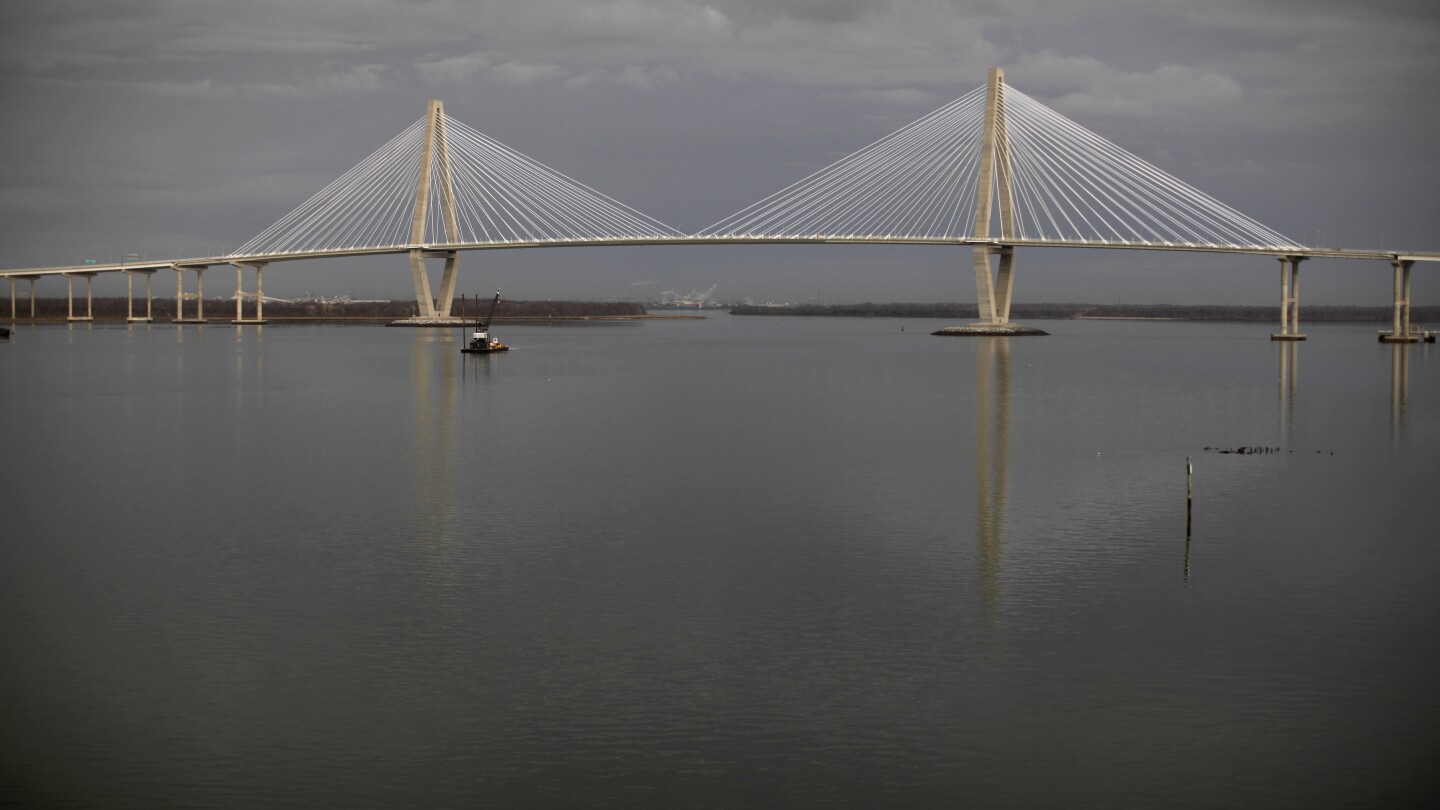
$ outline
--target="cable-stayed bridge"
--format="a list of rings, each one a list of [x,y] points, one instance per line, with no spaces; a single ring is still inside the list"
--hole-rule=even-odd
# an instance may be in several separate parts
[[[203,321],[203,272],[225,264],[236,267],[236,323],[263,322],[263,269],[271,263],[317,258],[393,254],[408,255],[420,320],[449,318],[462,251],[548,247],[684,244],[927,244],[971,247],[980,322],[955,333],[1023,334],[1025,330],[1009,320],[1019,247],[1091,248],[1269,255],[1281,262],[1281,339],[1304,339],[1298,329],[1298,274],[1300,262],[1313,257],[1383,260],[1394,266],[1394,340],[1409,340],[1410,268],[1416,261],[1440,261],[1440,254],[1306,247],[1157,168],[1006,84],[1002,70],[992,69],[987,83],[911,124],[699,231],[688,233],[648,216],[506,146],[446,114],[442,102],[430,101],[425,116],[258,235],[225,256],[1,271],[11,282],[11,318],[16,318],[15,281],[29,279],[32,318],[35,280],[55,274],[66,278],[72,320],[88,320],[89,283],[97,272],[126,272],[131,278],[131,320],[148,321],[153,271],[176,270],[177,322]],[[196,315],[184,317],[184,272],[196,273]],[[133,275],[146,276],[146,315],[133,315]],[[74,277],[87,279],[87,314],[74,315]],[[440,287],[432,292],[426,259],[443,259]],[[245,267],[254,268],[255,291],[243,290]],[[244,300],[254,300],[254,318],[245,318]]]

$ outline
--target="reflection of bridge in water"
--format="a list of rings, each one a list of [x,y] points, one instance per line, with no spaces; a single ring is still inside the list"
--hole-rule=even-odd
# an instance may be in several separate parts
[[[1011,381],[1009,337],[985,336],[978,339],[975,373],[975,461],[974,466],[978,544],[978,558],[981,586],[982,609],[988,621],[997,619],[1007,508]]]
[[[1391,427],[1392,441],[1397,445],[1403,440],[1408,409],[1410,353],[1404,345],[1392,346],[1391,383]]]
[[[1312,257],[1387,261],[1394,269],[1393,341],[1416,338],[1408,321],[1411,265],[1419,261],[1440,261],[1440,254],[1305,247],[1153,166],[1007,85],[1002,71],[993,68],[985,85],[835,163],[697,232],[684,232],[632,209],[446,116],[442,102],[431,101],[424,117],[249,242],[223,256],[0,271],[10,281],[11,319],[17,319],[16,282],[29,280],[30,318],[35,318],[35,281],[52,276],[66,280],[69,320],[92,320],[91,291],[95,274],[126,273],[130,321],[151,321],[152,273],[167,269],[176,272],[176,322],[203,323],[203,273],[214,266],[235,267],[235,324],[263,324],[263,272],[269,264],[330,257],[407,255],[421,320],[450,318],[461,252],[538,247],[731,244],[884,244],[970,247],[980,322],[952,333],[1020,333],[1023,329],[1009,320],[1018,248],[1088,248],[1268,255],[1281,261],[1281,340],[1299,340],[1299,263]],[[135,315],[133,281],[134,274],[146,276],[145,315]],[[432,295],[427,260],[444,261],[437,294]],[[73,280],[85,279],[85,314],[76,315]],[[244,290],[244,268],[253,268],[254,290]],[[195,273],[195,293],[185,292],[185,272]],[[194,314],[186,317],[185,300],[195,300]]]
[[[1298,343],[1286,341],[1277,346],[1279,362],[1278,396],[1280,436],[1287,450],[1291,444],[1292,432],[1298,408],[1298,395],[1300,368]],[[1389,346],[1391,363],[1390,374],[1390,406],[1389,419],[1392,441],[1397,445],[1403,440],[1408,416],[1409,380],[1409,371],[1411,360],[1411,347],[1400,341],[1391,341]]]
[[[1296,394],[1299,372],[1299,344],[1294,341],[1283,341],[1278,344],[1279,362],[1279,408],[1280,434],[1282,443],[1288,450],[1291,443],[1292,431],[1296,408]]]

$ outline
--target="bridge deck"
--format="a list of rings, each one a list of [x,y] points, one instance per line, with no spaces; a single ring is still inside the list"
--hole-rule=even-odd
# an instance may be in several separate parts
[[[150,272],[167,269],[198,269],[231,264],[250,264],[346,257],[406,254],[414,250],[439,253],[487,250],[571,247],[622,247],[676,245],[789,244],[853,244],[896,245],[1025,247],[1133,250],[1391,261],[1440,262],[1440,253],[1332,248],[1270,248],[1264,247],[1191,244],[974,239],[968,238],[920,238],[817,235],[807,237],[785,236],[693,236],[434,244],[403,245],[255,255],[234,255],[163,260],[0,270],[0,278],[29,278],[54,275],[76,275],[115,272]]]

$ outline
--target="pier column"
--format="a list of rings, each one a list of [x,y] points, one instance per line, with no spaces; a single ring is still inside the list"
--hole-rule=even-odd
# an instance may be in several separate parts
[[[1381,333],[1380,338],[1381,342],[1392,342],[1399,343],[1418,342],[1420,335],[1412,332],[1410,321],[1410,296],[1411,268],[1414,264],[1413,260],[1404,260],[1396,258],[1391,261],[1393,269],[1393,289],[1392,330],[1388,333]]]
[[[1408,336],[1412,333],[1410,316],[1411,304],[1411,269],[1414,262],[1405,262],[1403,265],[1403,306],[1404,310],[1403,314],[1402,325],[1404,333]]]
[[[1289,268],[1287,259],[1283,257],[1279,258],[1280,267],[1281,300],[1280,311],[1280,335],[1286,335],[1290,334],[1289,309],[1290,296],[1289,287]]]
[[[32,276],[29,278],[30,284],[29,294],[30,314],[30,318],[33,322],[36,316],[36,297],[35,293],[36,277]]]
[[[999,323],[1009,324],[1013,287],[1015,255],[1013,247],[1008,246],[1000,250],[999,265],[997,271],[995,297],[996,316]]]
[[[246,324],[260,325],[264,323],[263,316],[263,294],[262,277],[263,269],[266,263],[262,262],[252,263],[238,262],[233,264],[236,269],[236,315],[232,323],[237,325]],[[245,292],[243,288],[243,271],[246,266],[255,267],[257,291],[253,293]],[[255,315],[254,319],[245,319],[244,314],[243,301],[252,297],[256,300]]]
[[[425,268],[424,257],[425,251],[416,249],[409,252],[409,257],[416,294],[417,306],[417,318],[428,319],[435,317],[435,310],[434,301],[431,296],[428,278]]]
[[[977,313],[980,324],[994,324],[996,320],[994,285],[991,277],[990,248],[982,246],[975,246],[972,252],[977,288]]]
[[[438,316],[445,319],[450,317],[456,283],[456,276],[458,265],[458,251],[448,251],[443,253],[445,261],[440,290],[436,307]]]
[[[1401,321],[1402,301],[1402,276],[1403,270],[1400,261],[1392,262],[1394,278],[1392,300],[1393,306],[1392,329],[1392,337],[1398,337],[1403,334]]]
[[[155,270],[125,270],[127,281],[127,322],[143,322],[148,323],[152,321],[151,312],[151,279]],[[146,277],[146,302],[145,315],[141,317],[136,317],[133,312],[133,277],[134,273],[143,273]]]
[[[68,273],[64,274],[67,282],[67,321],[93,321],[93,297],[92,293],[94,273],[82,272],[74,274]],[[75,316],[73,310],[73,275],[79,275],[84,277],[86,281],[86,312],[84,316]]]
[[[1271,335],[1271,340],[1305,340],[1306,336],[1299,331],[1299,303],[1298,284],[1299,264],[1307,257],[1299,256],[1277,256],[1281,266],[1281,299],[1280,312],[1281,332]]]
[[[205,323],[203,311],[203,271],[208,268],[203,266],[187,267],[177,265],[173,267],[177,273],[176,312],[175,323],[188,323],[201,324]],[[197,281],[197,289],[195,297],[197,303],[195,316],[191,318],[184,317],[183,304],[185,296],[183,289],[183,273],[188,269],[192,269],[196,273]]]
[[[1290,265],[1290,275],[1291,311],[1290,315],[1292,330],[1297,339],[1303,339],[1304,335],[1300,333],[1299,324],[1300,313],[1299,300],[1299,273],[1301,257],[1292,257]]]
[[[82,273],[73,274],[66,273],[67,289],[67,321],[93,321],[93,300],[92,289],[94,273]],[[84,316],[75,316],[73,310],[73,275],[83,276],[86,280],[86,312]]]
[[[16,312],[15,277],[10,277],[9,279],[10,285],[10,292],[11,314],[10,319],[13,323],[16,319]]]

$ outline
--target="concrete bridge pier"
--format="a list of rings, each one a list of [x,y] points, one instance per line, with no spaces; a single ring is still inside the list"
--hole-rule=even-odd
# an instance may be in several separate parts
[[[450,319],[458,267],[459,251],[431,251],[419,249],[409,251],[409,258],[416,292],[417,306],[417,320]],[[440,258],[445,260],[438,296],[432,297],[429,279],[425,264],[426,259]]]
[[[1412,260],[1404,260],[1396,258],[1391,261],[1394,271],[1392,329],[1389,333],[1381,333],[1379,341],[1390,343],[1411,343],[1420,341],[1423,335],[1412,330],[1410,320],[1411,276]]]
[[[87,322],[93,320],[92,289],[94,273],[65,273],[67,284],[67,322]],[[84,276],[86,280],[86,313],[83,317],[74,315],[73,296],[73,277],[76,275]]]
[[[177,265],[173,267],[177,273],[176,308],[176,316],[172,322],[179,324],[203,324],[207,322],[203,314],[203,273],[206,268],[200,266],[189,268]],[[183,300],[188,296],[184,293],[183,280],[183,275],[186,269],[193,269],[197,278],[196,292],[194,296],[196,301],[196,313],[194,318],[185,318],[184,313]]]
[[[262,325],[267,322],[263,317],[263,270],[267,262],[256,262],[250,263],[238,262],[233,264],[236,269],[236,312],[235,319],[230,322],[237,325]],[[247,264],[255,268],[256,284],[256,292],[248,293],[243,290],[243,269]],[[255,317],[251,319],[245,319],[243,303],[246,297],[255,299]]]
[[[9,277],[10,287],[10,318],[11,322],[17,321],[17,311],[16,304],[15,287],[16,277]]]
[[[1271,335],[1271,340],[1284,341],[1299,341],[1306,340],[1307,336],[1299,332],[1299,303],[1298,284],[1299,264],[1307,257],[1299,256],[1277,256],[1281,266],[1281,302],[1280,313],[1281,331]]]
[[[145,269],[143,270],[125,270],[127,282],[127,322],[132,323],[138,322],[143,323],[153,323],[152,310],[152,284],[154,269]],[[143,317],[134,316],[133,299],[133,277],[134,273],[143,273],[146,277],[146,302],[145,313]]]

